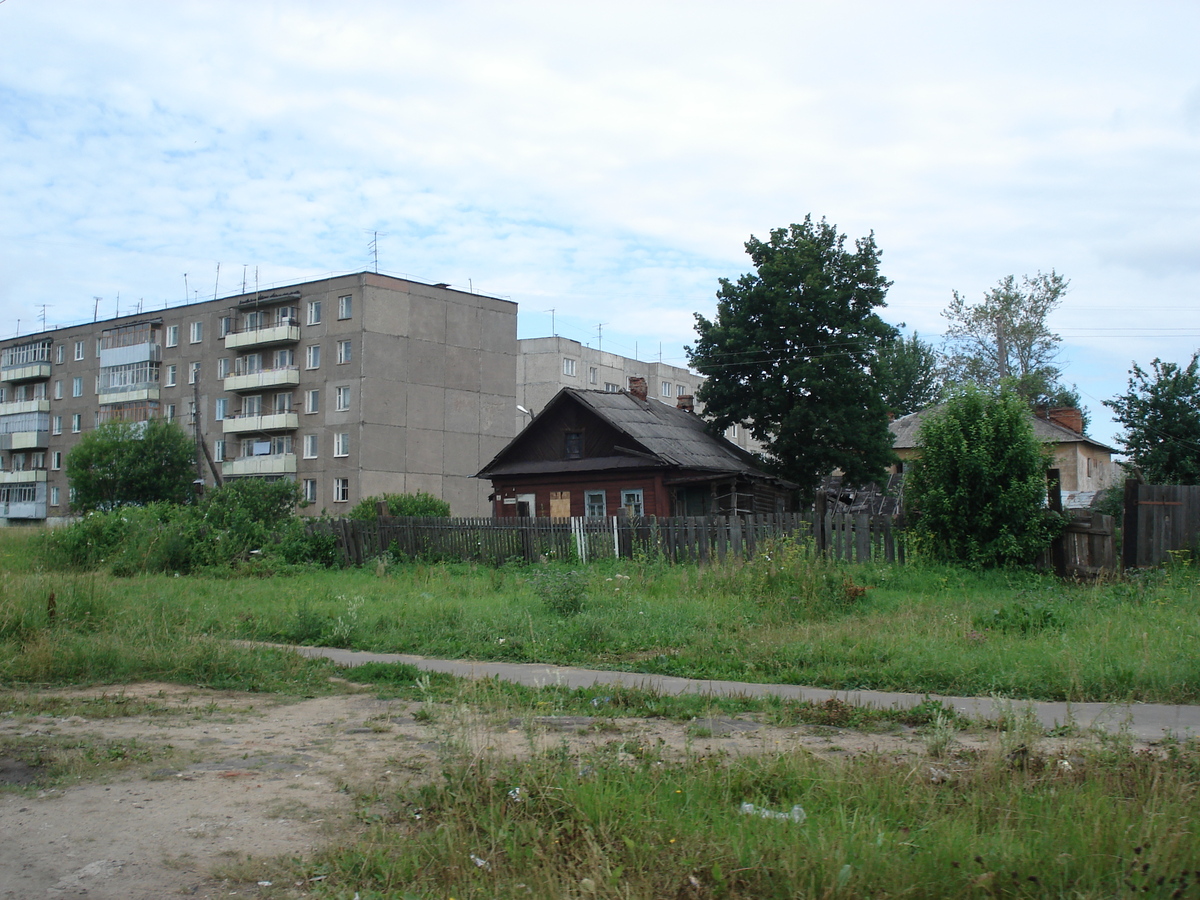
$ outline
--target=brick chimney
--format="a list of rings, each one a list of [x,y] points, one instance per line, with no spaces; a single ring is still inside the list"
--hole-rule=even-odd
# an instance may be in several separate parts
[[[1052,408],[1038,407],[1035,413],[1038,417],[1079,434],[1083,434],[1083,420],[1082,413],[1079,409],[1070,407],[1058,407]]]
[[[694,395],[688,394],[678,396],[677,401],[677,409],[685,411],[689,413],[694,413]]]
[[[640,376],[631,376],[629,379],[628,393],[639,400],[648,401],[648,389],[646,379]]]

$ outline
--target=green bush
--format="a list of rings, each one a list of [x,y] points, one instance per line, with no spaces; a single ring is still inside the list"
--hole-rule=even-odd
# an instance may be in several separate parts
[[[398,517],[450,517],[449,503],[427,492],[418,492],[414,494],[401,494],[387,493],[364,498],[355,505],[348,514],[349,519],[374,520],[377,516],[377,504],[382,501],[387,503],[388,515]]]
[[[994,393],[969,385],[952,394],[941,410],[924,421],[917,441],[920,454],[905,485],[905,503],[920,545],[938,559],[982,567],[1031,563],[1061,530],[1065,520],[1046,511],[1046,472],[1051,462],[1050,451],[1035,438],[1027,405],[1007,389]]]

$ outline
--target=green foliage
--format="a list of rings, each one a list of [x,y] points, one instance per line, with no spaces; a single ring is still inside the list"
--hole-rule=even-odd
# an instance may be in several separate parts
[[[1027,406],[1019,397],[1004,390],[996,394],[971,385],[955,391],[942,409],[924,421],[918,439],[919,455],[905,485],[905,505],[933,557],[980,567],[1031,563],[1062,528],[1062,522],[1044,509],[1049,451],[1034,437]]]
[[[994,630],[1006,633],[1028,634],[1061,628],[1063,623],[1061,614],[1056,606],[1043,601],[1033,600],[1020,600],[975,617],[973,621],[976,628],[983,630]]]
[[[1129,459],[1126,467],[1140,472],[1149,484],[1200,484],[1200,355],[1194,353],[1187,367],[1154,359],[1151,374],[1133,363],[1127,393],[1105,402],[1125,430],[1118,439]]]
[[[942,381],[937,354],[932,346],[920,340],[919,335],[915,333],[908,340],[901,335],[883,344],[872,368],[888,412],[897,417],[917,412],[935,403],[941,395]]]
[[[541,598],[547,609],[560,616],[571,616],[583,611],[587,600],[587,582],[585,573],[575,570],[567,570],[555,567],[532,572],[530,576],[530,583],[536,595]]]
[[[237,479],[211,491],[198,503],[187,507],[161,503],[91,512],[75,523],[47,533],[42,547],[47,561],[64,568],[89,569],[103,566],[116,575],[127,576],[145,572],[172,572],[184,574],[208,569],[225,570],[236,566],[262,568],[266,563],[335,565],[337,560],[335,540],[329,535],[308,533],[306,523],[293,513],[300,494],[295,483],[286,480]]]
[[[349,519],[374,520],[377,516],[377,504],[381,501],[387,501],[388,515],[398,517],[450,517],[449,503],[427,492],[418,492],[414,494],[401,494],[387,493],[364,498],[355,505],[348,514]]]
[[[946,333],[945,368],[949,382],[960,384],[972,383],[998,389],[1003,384],[1027,402],[1054,405],[1077,405],[1078,396],[1064,390],[1059,383],[1062,374],[1056,363],[1061,337],[1049,331],[1045,320],[1060,305],[1069,285],[1068,280],[1052,270],[1048,273],[1022,277],[1020,285],[1013,275],[1006,276],[985,294],[982,301],[972,304],[955,290],[952,302],[942,314],[950,323]],[[1076,403],[1063,403],[1073,397]]]
[[[79,511],[106,510],[128,505],[143,505],[156,502],[187,503],[192,497],[192,487],[195,476],[195,442],[176,424],[159,418],[139,423],[117,422],[105,424],[84,435],[66,457],[65,470],[74,495],[73,507]]]
[[[896,332],[876,314],[891,284],[879,274],[879,253],[872,235],[856,240],[854,251],[846,249],[846,237],[823,219],[815,224],[809,215],[802,224],[773,230],[767,243],[753,237],[744,245],[757,270],[736,280],[721,279],[715,321],[696,314],[697,343],[688,349],[690,364],[708,377],[698,395],[716,429],[744,422],[756,439],[766,444],[775,470],[810,493],[821,478],[839,467],[851,482],[865,483],[879,477],[893,460],[885,406],[871,370],[880,349]]]

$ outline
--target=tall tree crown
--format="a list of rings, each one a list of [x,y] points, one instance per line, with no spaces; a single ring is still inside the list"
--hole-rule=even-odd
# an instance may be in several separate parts
[[[746,422],[754,437],[766,445],[774,470],[807,489],[839,467],[850,479],[866,481],[881,474],[892,459],[885,407],[870,370],[881,344],[897,333],[875,313],[891,284],[879,273],[879,252],[872,234],[856,240],[852,250],[833,224],[807,216],[803,223],[772,230],[766,242],[753,237],[744,245],[756,269],[732,281],[721,278],[715,320],[696,314],[697,343],[688,350],[691,365],[708,377],[698,394],[716,428]]]

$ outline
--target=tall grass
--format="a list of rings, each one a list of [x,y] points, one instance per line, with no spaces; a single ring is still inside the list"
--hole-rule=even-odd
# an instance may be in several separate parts
[[[577,759],[555,751],[527,761],[481,758],[450,760],[436,783],[401,789],[382,801],[387,811],[361,837],[318,855],[306,873],[327,876],[315,889],[316,896],[425,897],[793,898],[798,897],[1109,897],[1118,896],[1195,897],[1200,895],[1200,837],[1191,826],[1200,778],[1200,756],[1194,747],[1181,748],[1169,761],[1123,749],[1077,752],[1070,758],[1032,754],[1016,762],[997,750],[956,761],[947,772],[924,763],[867,755],[835,764],[798,753],[734,759],[696,758],[675,761],[652,749],[619,744]]]
[[[1084,701],[1196,702],[1200,697],[1200,578],[1195,567],[1181,565],[1126,580],[1083,586],[1021,571],[976,572],[941,566],[843,566],[812,559],[802,546],[781,546],[745,564],[670,566],[651,560],[490,568],[468,564],[386,564],[361,570],[294,569],[287,578],[143,575],[118,580],[104,573],[49,574],[19,548],[23,536],[0,538],[0,637],[8,651],[54,634],[60,644],[71,634],[103,633],[92,642],[129,640],[130,651],[146,656],[156,646],[195,643],[235,638],[410,653],[439,657],[569,664],[702,678],[803,684],[829,687]],[[59,593],[58,624],[49,627],[45,607],[50,591]],[[20,680],[21,663],[0,664],[0,677]],[[40,663],[28,673],[50,671]]]

